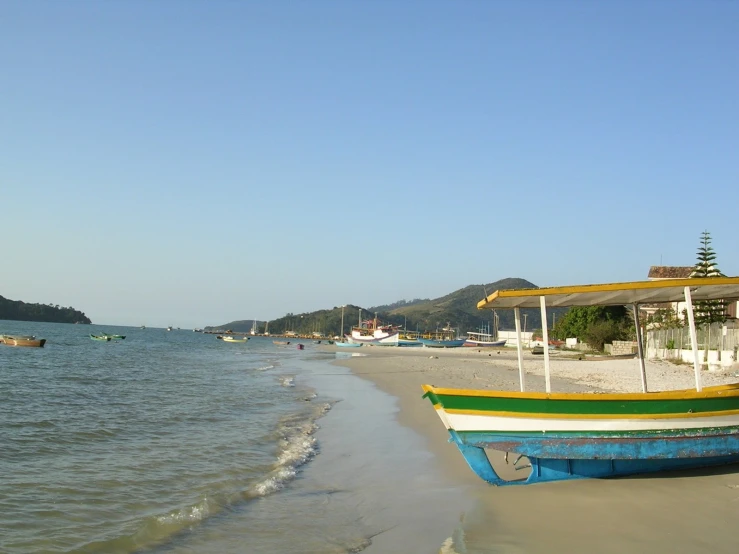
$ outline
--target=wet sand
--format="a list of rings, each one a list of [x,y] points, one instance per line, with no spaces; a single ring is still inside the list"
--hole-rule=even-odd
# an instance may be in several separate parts
[[[449,349],[364,347],[355,356],[337,361],[399,400],[398,421],[422,436],[444,474],[472,492],[476,500],[476,507],[465,514],[455,544],[447,544],[442,551],[466,553],[587,551],[600,552],[692,552],[732,553],[739,549],[739,538],[734,530],[739,514],[739,465],[716,468],[613,479],[573,481],[525,486],[497,487],[488,485],[474,475],[455,446],[448,442],[448,434],[428,400],[422,399],[422,384],[463,388],[519,390],[516,353],[509,349]],[[641,390],[638,361],[634,359],[575,359],[553,354],[551,363],[552,391],[577,391],[594,390],[632,392]],[[647,379],[649,390],[692,388],[694,384],[693,366],[647,361]],[[544,390],[543,358],[525,353],[527,390]],[[737,367],[721,372],[702,372],[703,386],[736,382]],[[509,476],[517,473],[509,467]]]

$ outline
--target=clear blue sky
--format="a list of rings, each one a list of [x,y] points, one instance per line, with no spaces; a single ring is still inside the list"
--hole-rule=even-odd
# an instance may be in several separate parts
[[[693,265],[701,231],[708,229],[723,273],[739,275],[739,1],[353,1],[21,0],[0,2],[0,230],[3,235],[0,294],[10,299],[74,306],[98,323],[193,327],[251,318],[268,319],[351,303],[367,307],[415,297],[438,297],[465,286],[516,276],[544,286],[645,279],[650,265]]]

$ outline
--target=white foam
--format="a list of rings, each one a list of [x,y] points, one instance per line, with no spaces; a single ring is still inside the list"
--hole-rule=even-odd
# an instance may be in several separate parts
[[[279,430],[283,435],[280,441],[280,450],[274,468],[266,478],[253,486],[251,491],[258,496],[264,496],[277,491],[284,487],[286,483],[295,478],[299,467],[306,463],[318,453],[318,444],[316,439],[313,435],[319,427],[314,421],[332,408],[330,402],[317,406],[312,419],[293,422],[287,417]]]
[[[199,504],[178,510],[157,518],[157,522],[162,525],[189,523],[199,522],[208,517],[210,513],[209,501],[205,497]]]

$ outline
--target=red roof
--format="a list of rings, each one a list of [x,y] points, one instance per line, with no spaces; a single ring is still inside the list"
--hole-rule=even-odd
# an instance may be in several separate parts
[[[694,270],[694,266],[651,266],[648,275],[648,279],[663,279],[686,278],[690,278]]]

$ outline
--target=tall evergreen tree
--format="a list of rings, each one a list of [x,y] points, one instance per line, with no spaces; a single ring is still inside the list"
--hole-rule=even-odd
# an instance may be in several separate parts
[[[692,277],[699,278],[722,277],[723,276],[716,263],[716,254],[711,245],[711,237],[709,231],[704,231],[701,235],[700,244],[697,254],[697,261],[693,272]],[[726,320],[726,303],[722,300],[712,300],[708,301],[699,301],[694,303],[694,310],[695,320],[697,325],[704,325],[718,322],[723,324]]]

